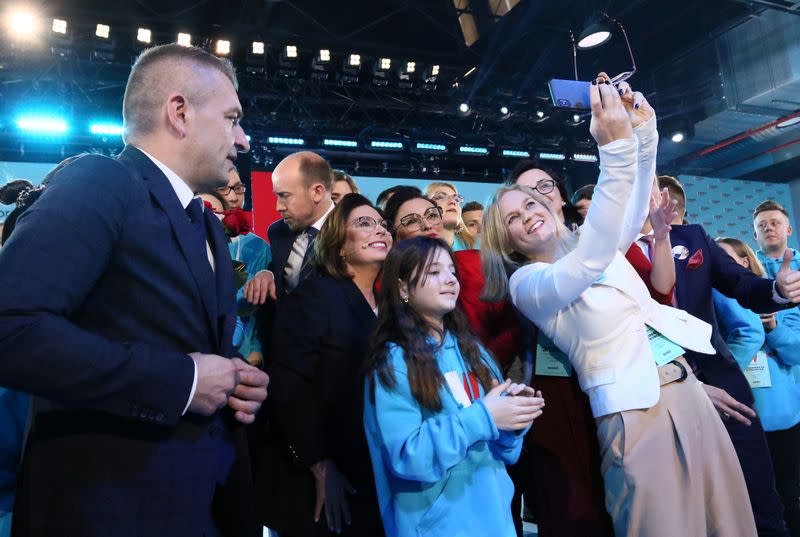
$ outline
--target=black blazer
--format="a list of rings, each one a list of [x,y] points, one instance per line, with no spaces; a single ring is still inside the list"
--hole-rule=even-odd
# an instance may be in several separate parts
[[[216,273],[209,268],[205,250],[190,239],[190,221],[165,175],[140,151],[129,145],[116,160],[96,155],[82,157],[58,173],[37,202],[21,217],[14,233],[0,254],[0,384],[35,395],[35,414],[22,468],[13,521],[17,535],[139,536],[144,535],[220,535],[255,535],[257,528],[247,510],[247,461],[242,432],[227,411],[208,418],[182,413],[188,401],[195,369],[187,353],[195,351],[232,356],[235,303],[230,257],[221,224],[211,214],[204,214],[207,235],[216,260]]]
[[[712,344],[717,351],[716,356],[704,355],[687,350],[685,355],[710,384],[724,389],[741,402],[752,405],[754,399],[746,379],[720,334],[713,303],[711,289],[715,288],[726,296],[737,299],[744,307],[757,312],[772,312],[786,308],[775,303],[772,298],[773,280],[759,277],[739,265],[711,238],[700,225],[673,225],[670,237],[673,248],[683,246],[689,251],[685,259],[675,258],[676,278],[675,295],[678,307],[712,325]],[[702,265],[689,267],[689,261],[698,251],[702,253]]]
[[[287,293],[284,272],[294,242],[298,234],[290,229],[283,219],[279,219],[268,227],[268,236],[272,253],[272,258],[268,267],[273,273],[275,279],[278,301],[280,302]],[[314,242],[312,238],[305,254],[300,276],[299,283],[309,278],[315,272],[309,261],[313,251]]]
[[[350,499],[353,525],[345,529],[344,534],[371,537],[383,534],[374,481],[363,425],[364,362],[367,356],[370,335],[377,317],[352,280],[320,276],[302,282],[281,304],[274,332],[268,371],[271,377],[269,408],[274,441],[279,445],[281,471],[264,487],[258,501],[270,526],[293,535],[311,535],[320,533],[313,528],[314,479],[308,467],[324,459],[333,459],[359,493]]]

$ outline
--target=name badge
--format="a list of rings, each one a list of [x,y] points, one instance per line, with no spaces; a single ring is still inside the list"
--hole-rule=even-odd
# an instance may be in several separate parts
[[[653,356],[657,365],[661,366],[668,363],[678,357],[684,354],[684,349],[662,334],[648,325],[646,325],[647,334],[651,348]]]
[[[450,371],[444,374],[444,377],[456,401],[465,408],[470,407],[472,403],[464,387],[461,376],[454,371]]]
[[[535,375],[540,376],[567,377],[572,377],[572,367],[567,355],[560,350],[551,339],[546,336],[540,331],[538,336],[535,369]]]
[[[759,351],[745,370],[744,373],[751,388],[762,388],[771,387],[771,378],[768,363],[768,354],[764,351]]]

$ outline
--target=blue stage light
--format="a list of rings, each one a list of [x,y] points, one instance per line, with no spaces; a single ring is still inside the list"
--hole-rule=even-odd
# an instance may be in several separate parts
[[[94,123],[90,125],[90,132],[95,135],[112,136],[120,136],[123,134],[124,130],[122,125],[109,123]]]
[[[23,116],[16,120],[16,124],[19,129],[33,133],[48,134],[65,134],[69,129],[67,122],[63,118],[48,116]]]

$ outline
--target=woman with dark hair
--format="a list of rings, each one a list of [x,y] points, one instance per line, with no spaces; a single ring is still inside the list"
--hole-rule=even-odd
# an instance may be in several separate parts
[[[419,535],[434,536],[472,535],[506,537],[516,535],[510,509],[513,487],[504,466],[514,463],[519,455],[524,432],[541,413],[545,401],[529,387],[502,380],[501,371],[470,332],[465,316],[455,307],[460,289],[455,259],[447,244],[438,238],[418,237],[399,243],[388,255],[381,280],[382,292],[378,323],[375,330],[364,394],[364,421],[384,525],[388,537]]]
[[[553,169],[542,165],[538,160],[524,160],[519,162],[509,175],[506,184],[511,185],[517,184],[531,187],[549,200],[554,211],[569,229],[574,229],[583,223],[583,218],[575,207],[571,203],[566,187],[566,182],[560,173]]]
[[[376,320],[377,303],[373,287],[392,243],[389,225],[365,197],[359,194],[350,194],[343,197],[327,218],[314,243],[313,263],[321,277],[304,280],[283,302],[277,316],[268,369],[270,376],[270,419],[286,457],[263,487],[268,497],[260,499],[266,525],[284,536],[308,537],[335,534],[366,537],[383,535],[372,473],[368,463],[368,450],[361,421],[362,405],[363,370],[368,351],[369,334]]]
[[[486,302],[479,299],[484,284],[479,250],[461,250],[454,253],[459,270],[459,278],[461,289],[459,296],[459,304],[467,316],[471,329],[481,342],[492,354],[505,371],[519,351],[518,328],[518,316],[508,301]],[[445,233],[443,219],[443,209],[432,200],[426,197],[416,187],[399,187],[386,205],[385,217],[392,225],[396,243],[415,237],[422,236],[445,239]]]

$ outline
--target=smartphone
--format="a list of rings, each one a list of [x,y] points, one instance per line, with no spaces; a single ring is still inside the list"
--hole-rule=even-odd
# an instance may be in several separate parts
[[[572,80],[552,79],[548,84],[551,97],[554,107],[579,110],[587,110],[591,108],[589,92],[590,82]]]

